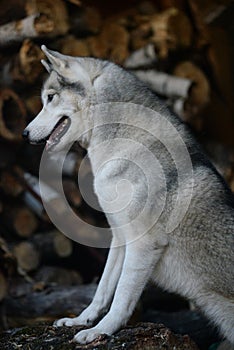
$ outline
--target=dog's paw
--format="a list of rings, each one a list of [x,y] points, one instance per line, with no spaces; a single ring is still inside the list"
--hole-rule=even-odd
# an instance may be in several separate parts
[[[70,327],[80,325],[87,325],[87,321],[86,323],[84,322],[82,323],[80,319],[78,318],[80,317],[75,317],[73,318],[62,318],[58,320],[55,321],[53,325],[56,327],[66,326]]]
[[[83,330],[79,332],[74,336],[73,341],[78,343],[83,344],[91,343],[91,342],[105,334],[102,330],[95,327],[93,327],[93,328],[85,330]]]

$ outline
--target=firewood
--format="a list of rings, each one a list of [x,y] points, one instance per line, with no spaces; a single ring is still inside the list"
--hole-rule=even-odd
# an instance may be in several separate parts
[[[0,177],[0,189],[8,195],[15,197],[19,196],[24,190],[23,186],[17,179],[12,172],[8,170],[5,170],[1,172]]]
[[[6,278],[0,269],[0,302],[4,299],[7,294],[8,285],[7,282]]]
[[[16,298],[10,295],[3,300],[5,311],[5,315],[8,327],[18,327],[18,326],[34,324],[40,321],[46,320],[52,321],[59,317],[68,316],[74,316],[82,311],[91,301],[94,295],[96,288],[96,284],[92,284],[88,285],[85,285],[65,287],[55,287],[51,286],[39,292],[34,291],[20,296]]]
[[[138,70],[134,71],[137,77],[148,84],[151,88],[161,95],[165,97],[169,98],[168,103],[177,114],[185,121],[193,125],[198,130],[200,130],[202,126],[202,121],[194,119],[199,113],[208,103],[210,99],[210,87],[207,78],[200,68],[193,63],[185,61],[178,64],[175,68],[172,75],[167,74],[162,72],[158,72],[154,70]]]
[[[223,2],[222,4],[216,3],[211,2],[209,5],[210,5],[206,11],[205,15],[204,20],[206,24],[211,24],[216,20],[222,15],[224,11],[228,12],[228,8],[230,5],[230,7],[232,6],[232,2]]]
[[[149,44],[144,47],[138,50],[132,52],[130,56],[128,57],[124,63],[124,67],[128,69],[132,69],[136,68],[152,66],[157,60],[157,55],[156,57],[155,49],[153,44]]]
[[[16,93],[9,89],[4,89],[0,91],[0,136],[7,140],[12,141],[18,141],[22,140],[22,135],[21,137],[22,132],[26,125],[26,109],[22,101]]]
[[[194,83],[190,87],[189,95],[184,106],[184,114],[183,119],[187,122],[191,122],[192,124],[192,119],[207,105],[210,100],[210,86],[207,78],[201,69],[193,63],[188,61],[185,61],[178,64],[174,69],[173,74],[178,77],[185,79],[188,79]],[[199,121],[197,124],[197,128],[201,128],[202,126]]]
[[[56,189],[57,182],[55,180],[50,184],[45,183],[38,178],[27,172],[24,172],[21,168],[16,168],[15,173],[24,187],[25,191],[24,195],[22,197],[24,201],[30,208],[34,212],[43,220],[48,221],[48,217],[44,208],[43,202],[47,203],[52,211],[57,215],[67,213],[67,204],[63,200],[62,196]],[[74,206],[79,207],[81,203],[81,196],[79,192],[78,188],[72,180],[66,179],[63,183],[65,190],[65,194],[67,197],[69,202],[73,204]]]
[[[96,36],[91,37],[87,39],[92,55],[99,58],[108,59],[120,64],[124,62],[129,55],[128,42],[129,44],[129,34],[122,24],[115,22],[106,21],[103,26],[100,34]]]
[[[62,169],[63,174],[70,177],[74,177],[75,181],[77,178],[78,174],[80,178],[84,178],[89,175],[92,171],[89,159],[86,157],[84,160],[84,153],[83,149],[79,148],[78,147],[77,151],[72,151],[67,154],[65,159],[63,163],[63,159],[64,158],[60,159],[59,154],[57,158],[55,157],[51,159],[53,166],[53,170],[54,168],[57,174],[58,168],[58,166],[61,167],[60,163],[62,160],[63,164]]]
[[[0,6],[0,23],[2,24],[10,22],[13,18],[15,19],[19,19],[24,17],[25,15],[25,0],[11,0],[7,1],[1,1]]]
[[[30,95],[25,98],[25,104],[27,109],[31,114],[35,116],[39,113],[42,108],[42,106],[41,97],[36,95]]]
[[[191,88],[192,82],[191,80],[184,77],[178,77],[167,74],[163,72],[159,72],[155,70],[137,70],[133,73],[141,80],[145,82],[155,91],[161,95],[168,97],[180,97],[187,98],[189,93],[189,89]]]
[[[16,260],[13,255],[9,248],[9,247],[6,241],[0,236],[0,303],[6,297],[9,291],[9,280],[11,280],[13,275],[15,275],[16,269]]]
[[[229,179],[229,186],[232,192],[234,193],[234,173],[232,177],[230,181]]]
[[[69,18],[70,22],[71,29],[73,33],[80,37],[81,36],[92,34],[97,34],[100,30],[102,25],[102,21],[101,16],[99,10],[95,7],[86,5],[78,9],[74,8],[73,7],[73,12],[71,13]]]
[[[209,46],[207,49],[207,58],[211,68],[215,82],[219,91],[219,94],[230,113],[230,118],[232,119],[234,109],[233,92],[233,75],[229,73],[231,72],[233,68],[232,49],[230,37],[227,31],[219,27],[209,27],[208,31],[209,37]]]
[[[78,271],[55,266],[43,266],[36,272],[37,273],[33,276],[36,281],[42,281],[46,285],[51,284],[56,285],[54,284],[61,285],[67,285],[69,286],[74,285],[78,285],[82,284],[82,278]]]
[[[12,261],[13,263],[14,257],[6,241],[0,235],[0,261],[2,269],[9,270],[11,270],[7,272],[12,272],[13,268],[9,266],[8,262],[9,264],[10,260],[12,264]],[[9,269],[7,268],[9,267],[11,268]]]
[[[77,0],[66,0],[69,2],[78,6],[82,5],[81,4],[81,1]]]
[[[13,230],[14,233],[20,237],[26,238],[31,236],[36,229],[38,225],[38,222],[35,216],[32,211],[29,210],[25,205],[19,204],[9,205],[4,206],[3,217],[5,224],[9,229]]]
[[[49,185],[42,181],[39,182],[39,178],[36,177],[29,173],[25,172],[23,175],[23,180],[28,187],[29,191],[34,197],[39,199],[41,202],[46,201],[44,202],[49,203],[51,210],[55,210],[55,211],[58,215],[67,212],[67,209],[66,204],[61,197],[60,193],[58,192]]]
[[[66,37],[62,39],[59,43],[60,49],[61,52],[66,55],[77,56],[90,56],[91,54],[88,44],[87,40],[85,39],[78,39],[73,35],[67,35]]]
[[[5,45],[10,43],[13,41],[22,41],[27,38],[52,37],[66,34],[69,29],[69,25],[67,9],[65,3],[61,0],[28,0],[25,5],[25,9],[27,17],[22,19],[5,24],[0,27],[0,45]]]
[[[75,144],[71,151],[67,153],[65,158],[58,153],[52,159],[51,157],[51,161],[53,165],[53,170],[54,168],[57,174],[59,168],[60,170],[62,166],[62,170],[63,174],[69,177],[74,177],[76,180],[78,173],[79,169],[82,162],[85,163],[87,162],[83,161],[86,154],[86,151],[77,144]],[[89,167],[87,163],[87,167],[88,169],[84,172],[87,173],[91,169],[89,164]],[[82,164],[85,168],[86,168],[86,164]]]
[[[15,245],[12,250],[14,255],[16,258],[19,267],[25,271],[28,272],[35,270],[39,265],[40,261],[40,256],[38,252],[33,244],[27,241],[25,241]]]
[[[54,29],[54,22],[50,19],[44,14],[38,14],[38,12],[30,15],[23,19],[16,21],[11,22],[4,25],[0,26],[0,46],[3,45],[9,44],[13,41],[22,41],[27,38],[33,38],[40,37],[47,34],[52,32]]]
[[[24,179],[25,175],[27,178],[28,174],[23,169],[18,166],[14,166],[11,172],[3,171],[2,174],[2,180],[0,179],[0,188],[2,187],[5,193],[12,196],[16,196],[20,194],[20,197],[26,205],[30,210],[31,212],[35,213],[38,217],[44,221],[49,221],[48,217],[44,208],[42,200],[40,196],[39,186],[39,182],[37,182],[37,187],[35,192],[33,186]],[[7,182],[11,181],[11,183]]]
[[[137,7],[137,9],[141,15],[150,15],[154,14],[157,10],[156,4],[151,1],[146,0],[141,2],[140,3]]]
[[[150,21],[153,34],[151,41],[154,43],[160,58],[167,58],[169,51],[182,48],[188,48],[192,43],[192,27],[190,22],[187,16],[181,11],[175,8],[170,8],[159,14],[155,14]]]
[[[211,26],[208,26],[208,24],[212,24],[224,11],[228,12],[228,6],[231,6],[231,2],[224,2],[220,3],[215,1],[207,1],[203,3],[200,3],[194,0],[188,0],[188,4],[192,19],[193,24],[195,28],[196,33],[195,40],[195,48],[201,48],[210,44],[210,32]]]
[[[233,149],[222,144],[214,141],[207,141],[205,147],[205,149],[211,160],[220,174],[222,175],[233,192],[234,192],[234,154]]]
[[[192,42],[193,34],[192,26],[188,18],[185,13],[176,8],[172,7],[162,12],[158,13],[151,16],[144,16],[142,20],[143,23],[132,33],[131,38],[131,44],[134,49],[138,49],[150,42],[155,45],[156,52],[159,58],[163,59],[167,58],[170,51],[187,48],[191,46]]]
[[[209,35],[208,33],[206,24],[202,15],[202,12],[201,7],[197,2],[197,1],[192,0],[188,0],[188,3],[189,7],[192,17],[193,22],[196,32],[195,41],[196,39],[196,44],[195,44],[197,48],[201,48],[209,43]]]
[[[187,4],[186,0],[161,0],[157,1],[158,6],[160,10],[165,10],[172,7],[175,7],[179,9],[183,10],[185,9]]]
[[[186,99],[185,100],[182,96],[181,98],[173,99],[169,99],[166,101],[169,107],[183,120],[184,120],[184,115]]]
[[[26,5],[26,10],[28,15],[34,15],[38,13],[43,14],[44,18],[44,21],[38,22],[36,26],[38,34],[47,34],[47,37],[53,37],[59,35],[63,35],[67,33],[69,29],[69,22],[67,8],[65,3],[61,0],[27,0]],[[49,32],[47,26],[47,21],[49,24],[49,20],[51,24]],[[45,27],[48,32],[43,33]]]
[[[40,220],[47,222],[49,221],[49,219],[44,207],[41,199],[32,192],[27,191],[23,194],[22,198],[27,207],[34,213],[38,216]]]
[[[70,176],[73,176],[77,177],[79,169],[82,159],[82,155],[81,153],[73,152],[69,152],[66,157],[64,161],[63,168],[63,174]]]
[[[40,254],[41,260],[44,263],[53,263],[59,260],[59,259],[68,257],[72,254],[73,246],[72,241],[59,231],[54,229],[53,231],[49,232],[38,233],[33,236],[30,241],[31,243]]]
[[[17,156],[18,142],[5,142],[7,141],[3,139],[0,133],[0,170],[8,168],[15,164]],[[2,125],[1,127],[0,125],[0,131],[1,129]],[[0,124],[1,126],[1,122],[0,120]],[[1,116],[1,112],[0,114]]]
[[[67,198],[69,203],[71,203],[74,207],[78,207],[80,206],[82,202],[82,198],[80,193],[78,187],[73,180],[69,179],[64,179],[63,182],[63,187],[65,195]]]
[[[142,16],[141,15],[140,20],[135,18],[136,24],[136,28],[130,32],[130,38],[129,40],[131,49],[134,51],[139,50],[144,47],[150,43],[152,44],[150,40],[152,35],[152,32],[148,16]]]
[[[18,53],[11,61],[6,63],[3,69],[2,79],[8,86],[15,82],[20,82],[24,84],[30,84],[34,83],[43,72],[43,68],[41,64],[40,60],[44,58],[44,55],[40,48],[30,40],[26,39],[23,43]]]

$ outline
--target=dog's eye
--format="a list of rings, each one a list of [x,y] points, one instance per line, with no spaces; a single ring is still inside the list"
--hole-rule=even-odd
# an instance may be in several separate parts
[[[48,103],[52,101],[54,96],[54,94],[49,94],[47,97],[47,99]]]

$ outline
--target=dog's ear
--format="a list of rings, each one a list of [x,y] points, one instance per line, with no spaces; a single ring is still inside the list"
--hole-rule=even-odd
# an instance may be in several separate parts
[[[56,70],[57,69],[63,69],[66,67],[66,63],[64,55],[61,54],[55,51],[50,50],[44,45],[42,45],[41,48],[42,50],[45,54],[52,67]],[[48,67],[47,65],[46,70]],[[43,65],[45,64],[43,63],[42,63]]]
[[[59,74],[57,75],[59,75],[69,80],[70,82],[77,81],[77,77],[86,85],[90,85],[91,83],[91,79],[88,73],[85,69],[79,62],[76,58],[71,57],[61,54],[58,52],[50,50],[44,45],[40,47],[45,54],[48,60],[48,63],[44,60],[41,61],[49,73],[53,70]]]
[[[43,59],[42,58],[41,62],[43,66],[44,66],[48,73],[51,73],[52,69],[52,67],[50,63]]]

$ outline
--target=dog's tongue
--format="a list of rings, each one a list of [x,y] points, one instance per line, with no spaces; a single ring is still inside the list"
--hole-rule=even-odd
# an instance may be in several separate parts
[[[67,126],[68,121],[66,118],[65,120],[61,120],[61,121],[58,125],[53,131],[46,142],[46,148],[47,150],[53,145],[59,142],[60,138],[62,137],[64,133],[63,132],[66,126]]]
[[[51,146],[59,141],[59,136],[60,132],[64,129],[63,128],[61,123],[52,133],[46,143],[46,149],[50,148]]]

